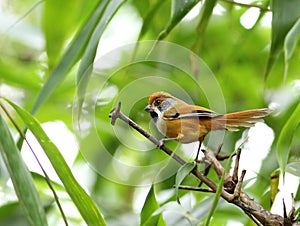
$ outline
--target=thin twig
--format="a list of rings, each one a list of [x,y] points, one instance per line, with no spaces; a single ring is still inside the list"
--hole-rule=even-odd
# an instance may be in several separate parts
[[[293,222],[297,220],[299,215],[299,213],[298,211],[295,216],[295,211],[296,213],[295,202],[294,195],[295,194],[291,193],[292,203],[292,207],[290,211],[288,216]]]
[[[187,164],[186,163],[186,161],[185,161],[172,151],[164,145],[160,146],[160,144],[159,140],[155,138],[129,118],[120,111],[121,106],[121,102],[119,102],[117,107],[113,109],[109,115],[111,119],[111,123],[113,126],[118,118],[125,122],[139,132],[153,143],[162,150],[169,155],[181,165]],[[217,185],[212,181],[206,177],[195,168],[190,172],[193,174],[202,181],[215,192],[217,189]],[[221,194],[225,197],[229,195],[225,191]]]
[[[223,144],[220,144],[217,149],[216,153],[215,154],[217,160],[220,161],[230,158],[232,155],[233,154],[220,154]]]
[[[220,153],[222,149],[223,145],[224,144],[220,144],[217,149],[217,150],[215,154],[215,156],[218,156]]]
[[[198,161],[204,164],[204,171],[203,175],[206,176],[207,176],[210,170],[211,166],[210,162],[206,160],[206,158],[204,154],[204,159],[202,161]],[[218,156],[221,150],[222,146],[222,144],[220,144],[215,154],[215,156]],[[203,183],[203,181],[200,181],[199,185],[197,186],[200,187],[201,187]],[[205,152],[204,148],[203,150],[200,150],[204,153]]]
[[[178,188],[182,190],[185,190],[198,191],[204,192],[215,193],[212,189],[208,188],[194,187],[193,186],[179,185]],[[175,187],[175,186],[176,185],[172,186]]]
[[[238,148],[236,155],[235,163],[232,176],[232,180],[236,183],[238,182],[238,174],[239,164],[241,152],[241,148]]]
[[[226,160],[226,159],[230,158],[230,157],[236,155],[235,152],[233,155],[231,154],[218,154],[216,157],[217,160],[220,161]]]
[[[291,193],[292,205],[292,207],[288,215],[288,218],[293,219],[295,212],[295,204],[294,195],[295,194]]]
[[[251,219],[252,219],[254,223],[258,226],[263,226],[262,222],[261,224],[260,221],[258,219],[253,216],[250,212],[246,211],[244,211],[250,218]]]
[[[240,196],[243,180],[246,173],[246,170],[243,170],[241,175],[236,185],[234,192],[234,198],[238,198]]]

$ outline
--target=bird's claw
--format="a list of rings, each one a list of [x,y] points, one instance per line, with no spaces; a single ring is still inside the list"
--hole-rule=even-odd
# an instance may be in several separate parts
[[[165,139],[161,139],[160,141],[159,139],[159,142],[157,146],[159,148],[161,148],[164,144],[166,140]]]

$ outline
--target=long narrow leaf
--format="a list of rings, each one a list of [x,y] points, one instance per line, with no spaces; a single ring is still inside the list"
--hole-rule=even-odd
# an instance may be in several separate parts
[[[180,202],[178,194],[179,185],[181,184],[184,179],[185,178],[189,175],[191,171],[195,168],[196,164],[195,162],[189,162],[180,167],[176,175],[175,182],[175,190],[177,202],[180,204]]]
[[[208,23],[213,12],[213,10],[217,2],[217,0],[206,0],[204,3],[203,7],[202,7],[200,19],[197,28],[197,39],[194,44],[193,46],[193,50],[196,52],[198,52],[200,48],[203,38],[205,32],[208,25]]]
[[[102,14],[101,13],[104,6],[102,1],[95,9],[90,17],[78,34],[74,39],[73,43],[70,46],[57,65],[53,70],[48,79],[39,93],[37,98],[34,103],[31,113],[35,114],[38,110],[50,96],[67,75],[70,70],[76,63],[80,58],[88,42],[90,37]],[[21,137],[18,142],[19,149],[23,144],[23,140]],[[26,127],[25,129],[24,133],[26,131]]]
[[[156,211],[160,208],[160,206],[157,201],[155,195],[154,188],[153,184],[146,198],[142,211],[140,215],[141,221],[140,225],[145,226],[149,226],[156,225],[163,226],[165,225],[165,221],[164,220],[161,213],[155,214],[153,213]]]
[[[282,174],[285,175],[285,171],[290,151],[290,148],[295,131],[300,122],[300,117],[299,119],[300,111],[300,103],[299,103],[294,111],[291,115],[288,120],[283,127],[279,135],[277,145],[277,157]]]
[[[168,2],[166,1],[157,1],[148,12],[147,14],[143,19],[143,21],[142,28],[141,28],[138,40],[141,40],[142,38],[146,33],[151,26],[153,21],[154,16],[163,5],[164,4]]]
[[[287,1],[277,0],[273,0],[271,5],[272,13],[272,31],[271,44],[271,48],[267,64],[265,75],[265,79],[267,78],[275,62],[278,58],[283,49],[284,43],[285,38],[289,31],[293,26],[298,19],[300,15],[300,0],[291,0]]]
[[[97,225],[102,226],[106,224],[98,208],[94,202],[79,184],[74,177],[70,169],[59,151],[46,134],[41,127],[39,122],[32,116],[26,111],[10,101],[6,100],[16,111],[22,119],[28,128],[34,135],[45,152],[57,174],[62,182],[67,192],[70,196],[79,211],[81,215],[88,225]]]
[[[207,218],[205,224],[205,226],[208,226],[213,215],[215,211],[219,200],[221,196],[221,194],[223,187],[225,176],[225,174],[229,168],[230,167],[231,159],[233,155],[231,155],[231,157],[226,166],[226,168],[223,173],[218,184],[218,188],[217,188],[215,196],[211,207]]]
[[[77,83],[78,87],[77,91],[78,99],[78,108],[80,112],[82,104],[88,81],[92,72],[92,66],[95,58],[98,45],[101,37],[107,25],[110,21],[119,8],[126,0],[111,0],[113,1],[106,0],[103,9],[101,13],[101,18],[93,33],[91,37],[84,53],[78,70],[77,77]]]
[[[32,178],[30,173],[24,162],[16,145],[4,120],[0,114],[0,151],[10,175],[12,181],[14,186],[15,191],[17,195],[25,216],[28,221],[29,225],[38,225],[42,226],[47,225],[47,222],[44,210],[40,200]]]
[[[210,210],[207,218],[206,221],[205,225],[208,226],[213,215],[215,211],[219,200],[221,196],[222,191],[225,177],[225,174],[229,171],[233,156],[234,156],[239,149],[241,149],[248,140],[248,138],[247,136],[244,140],[238,147],[235,151],[231,153],[230,157],[229,157],[226,165],[222,175],[218,184],[218,187],[216,191],[216,195],[215,196]]]
[[[289,64],[289,62],[292,56],[296,46],[297,42],[299,38],[300,32],[300,17],[292,28],[288,33],[285,39],[284,44],[284,51],[285,65],[285,69],[284,80],[286,80],[288,72]]]
[[[110,1],[106,1],[100,16],[101,18],[99,22],[94,30],[83,55],[77,75],[77,84],[78,84],[88,68],[93,64],[96,54],[97,49],[99,42],[100,39],[106,27],[112,18],[119,8],[126,0],[112,0]]]
[[[166,28],[159,34],[158,40],[161,40],[165,38],[172,30],[183,18],[183,17],[187,15],[187,13],[200,1],[198,0],[188,0],[184,1],[180,0],[173,0],[172,2],[172,6],[171,17],[170,21]]]
[[[87,44],[102,14],[101,13],[104,6],[101,2],[95,9],[91,16],[75,38],[73,42],[62,58],[58,64],[54,69],[47,81],[40,92],[37,98],[31,111],[32,114],[35,114],[42,105],[49,97],[60,83],[67,75],[69,71],[75,64],[79,59],[83,52],[83,51]]]
[[[57,62],[61,54],[64,45],[70,33],[74,31],[74,27],[80,22],[80,17],[77,15],[82,12],[82,4],[83,4],[81,0],[66,0],[62,1],[58,0],[52,0],[50,1],[45,1],[43,5],[43,10],[42,27],[44,34],[46,42],[46,48],[48,59],[48,66],[50,70],[54,68],[53,67]],[[67,9],[67,13],[66,10],[61,9]]]

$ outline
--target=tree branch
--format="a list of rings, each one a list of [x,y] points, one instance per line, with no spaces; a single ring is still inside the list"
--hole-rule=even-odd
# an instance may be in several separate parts
[[[283,226],[285,221],[284,217],[271,213],[264,209],[260,204],[256,202],[245,193],[242,189],[242,185],[244,176],[246,171],[242,171],[242,174],[237,181],[237,173],[239,160],[236,161],[235,171],[233,176],[231,176],[227,173],[225,173],[225,177],[221,194],[221,197],[226,200],[226,201],[235,205],[242,209],[257,225],[278,226]],[[111,123],[113,126],[118,118],[125,122],[144,136],[181,165],[187,164],[185,163],[187,162],[177,155],[164,145],[160,146],[159,140],[154,137],[125,115],[120,111],[121,104],[119,101],[118,107],[114,108],[111,112],[109,116],[111,119]],[[194,188],[187,186],[180,186],[181,189],[194,190],[198,191],[211,192],[216,192],[217,188],[217,184],[198,171],[196,167],[190,172],[198,178],[210,188],[208,189]],[[215,171],[220,178],[224,171],[223,167],[217,159],[215,155],[212,150],[208,149],[204,151],[205,157],[212,166]],[[300,225],[299,221],[295,223],[293,215],[289,218],[293,221],[292,225]]]

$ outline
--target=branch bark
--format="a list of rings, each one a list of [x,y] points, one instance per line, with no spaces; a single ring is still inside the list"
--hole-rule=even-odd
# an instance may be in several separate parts
[[[239,160],[236,160],[233,176],[225,172],[225,177],[221,194],[221,197],[228,202],[233,204],[237,206],[243,210],[257,225],[276,226],[283,226],[288,221],[293,223],[287,225],[299,226],[300,222],[296,222],[293,220],[294,216],[289,216],[289,219],[283,217],[279,215],[273,214],[266,210],[258,203],[253,199],[248,196],[242,189],[242,185],[244,176],[246,172],[245,170],[242,171],[242,175],[238,179],[237,174]],[[111,119],[111,123],[113,126],[118,118],[125,122],[144,136],[181,165],[187,164],[185,160],[184,160],[164,145],[160,147],[160,141],[154,137],[125,115],[120,111],[121,103],[119,102],[118,106],[112,110],[109,116]],[[209,187],[209,189],[193,188],[186,186],[181,186],[180,189],[185,189],[206,192],[216,192],[217,188],[217,184],[200,172],[195,168],[190,172],[199,179]],[[223,167],[220,163],[217,158],[218,155],[215,155],[212,150],[208,149],[204,151],[205,157],[220,178],[224,171]],[[239,158],[240,153],[238,153]]]

